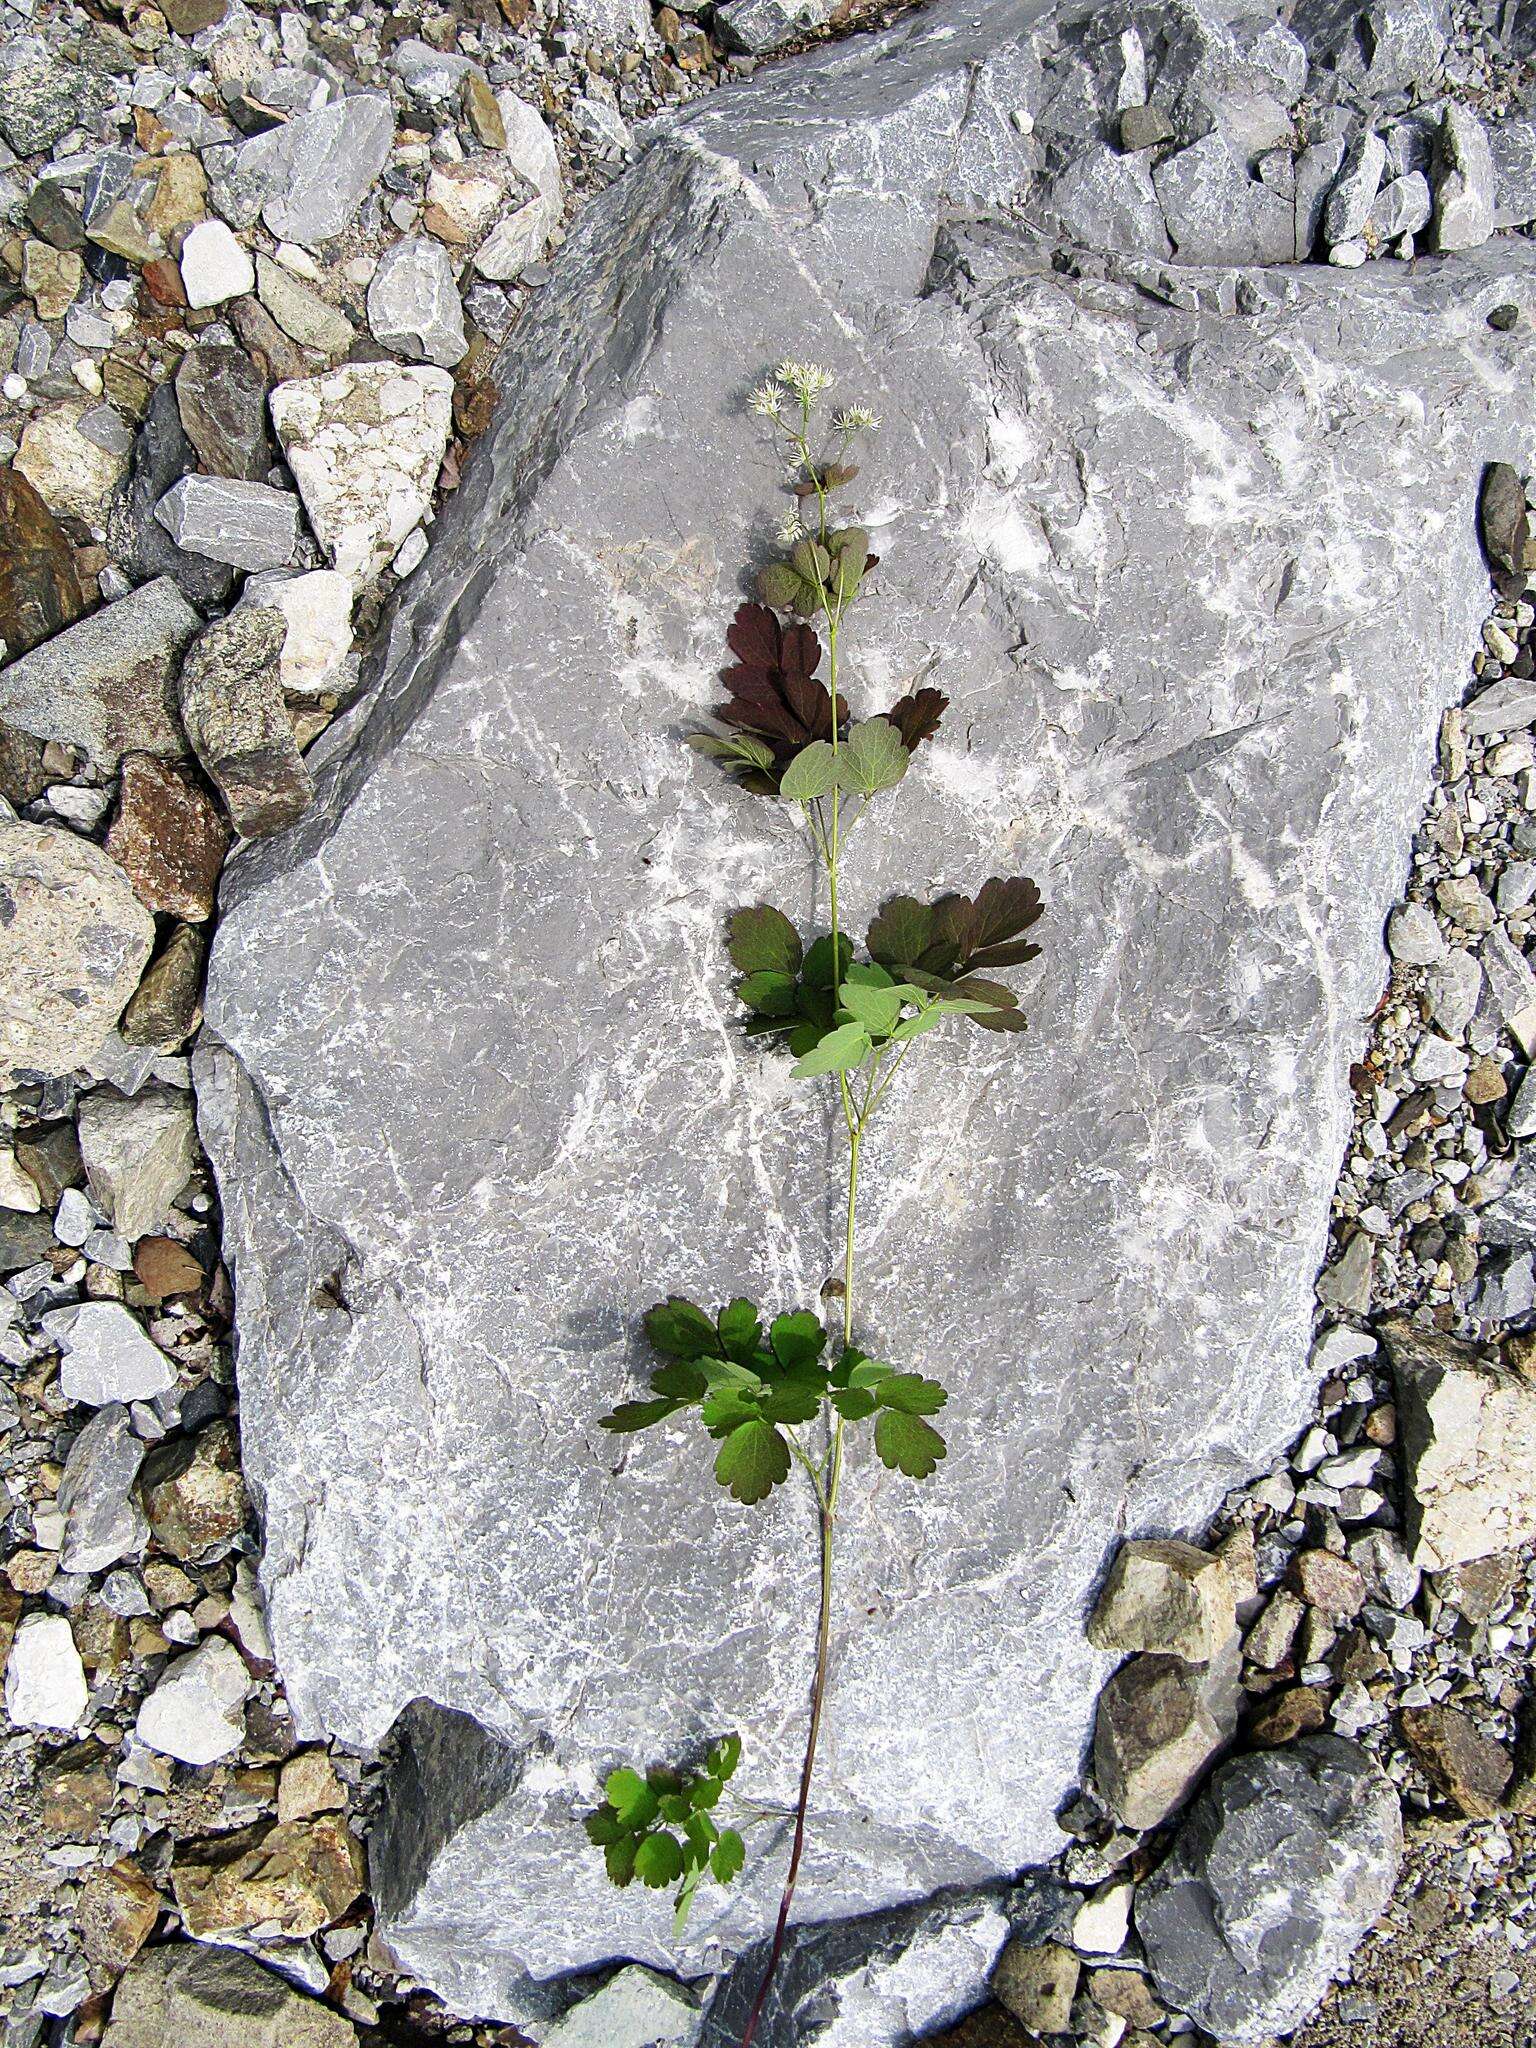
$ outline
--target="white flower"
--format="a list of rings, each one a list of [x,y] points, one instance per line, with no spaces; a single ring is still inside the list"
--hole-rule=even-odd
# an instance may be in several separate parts
[[[752,392],[748,401],[750,411],[762,417],[775,420],[781,417],[783,401],[781,391],[770,382],[765,382]]]
[[[790,547],[803,538],[804,532],[800,508],[797,506],[785,515],[780,527],[778,536],[782,544]]]
[[[860,431],[875,431],[880,425],[879,417],[867,406],[851,406],[843,409],[834,416],[833,423],[834,429],[841,434],[849,436]]]
[[[831,386],[834,380],[831,373],[822,366],[787,358],[779,365],[775,374],[778,382],[801,400],[808,407]]]

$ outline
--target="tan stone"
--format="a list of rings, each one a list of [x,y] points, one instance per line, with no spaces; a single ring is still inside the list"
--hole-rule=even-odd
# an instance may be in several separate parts
[[[144,225],[149,232],[165,242],[176,229],[195,223],[207,216],[207,178],[200,161],[194,154],[179,152],[165,157],[159,173],[154,194],[145,210]]]
[[[1026,2027],[1044,2034],[1070,2031],[1072,2005],[1082,1967],[1072,1951],[1052,1943],[1033,1945],[1016,1936],[1005,1946],[994,1969],[991,1986],[995,1999]]]
[[[118,1975],[128,1966],[151,1934],[164,1904],[158,1892],[133,1862],[125,1860],[91,1874],[82,1888],[76,1910],[76,1927],[89,1962]]]
[[[304,1819],[317,1814],[345,1810],[346,1793],[326,1752],[320,1748],[297,1753],[283,1767],[278,1789],[277,1811],[279,1820],[285,1822]]]
[[[38,319],[44,321],[60,321],[78,296],[85,274],[84,262],[76,252],[57,248],[39,240],[28,240],[24,245],[22,261],[22,287],[32,300]]]
[[[339,1816],[323,1815],[309,1821],[258,1823],[226,1835],[182,1845],[172,1866],[172,1886],[188,1932],[200,1939],[215,1939],[271,1922],[290,1938],[306,1938],[338,1918],[351,1906],[363,1888],[364,1865],[361,1847]]]
[[[1234,1578],[1219,1557],[1180,1540],[1142,1539],[1125,1542],[1117,1555],[1088,1626],[1089,1640],[1099,1649],[1114,1652],[1152,1652],[1202,1664],[1214,1657],[1236,1631]]]

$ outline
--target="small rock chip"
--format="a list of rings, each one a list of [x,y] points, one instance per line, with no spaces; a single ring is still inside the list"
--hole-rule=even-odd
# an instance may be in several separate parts
[[[298,1752],[284,1764],[279,1781],[277,1806],[278,1818],[283,1822],[306,1819],[320,1813],[345,1811],[346,1793],[326,1752],[322,1748]]]
[[[86,1711],[89,1696],[83,1667],[67,1617],[55,1614],[34,1614],[21,1621],[14,1634],[6,1667],[4,1708],[15,1727],[45,1730],[68,1730],[78,1726]]]
[[[246,1495],[241,1473],[238,1442],[233,1423],[224,1419],[213,1422],[194,1439],[180,1439],[157,1446],[145,1460],[141,1491],[151,1528],[161,1548],[179,1560],[190,1560],[238,1535],[246,1517]]]
[[[124,757],[118,810],[106,841],[107,852],[122,866],[145,908],[194,923],[212,915],[220,871],[231,838],[227,827],[208,798],[190,779],[148,755],[132,754]]]
[[[1518,472],[1507,462],[1491,462],[1484,471],[1479,499],[1479,520],[1484,547],[1492,563],[1510,573],[1522,573],[1536,564],[1527,559],[1531,538],[1528,502]]]
[[[1469,1715],[1451,1706],[1404,1707],[1397,1720],[1403,1740],[1433,1785],[1470,1818],[1490,1818],[1497,1812],[1513,1772],[1513,1759],[1501,1744],[1482,1734]]]
[[[165,1902],[134,1862],[124,1860],[91,1874],[82,1887],[76,1909],[76,1926],[88,1960],[97,1967],[119,1976],[147,1942]]]
[[[355,332],[346,317],[274,260],[258,252],[256,260],[257,290],[261,303],[284,334],[303,346],[327,356],[343,355],[353,342]]]
[[[58,1494],[58,1507],[65,1517],[64,1539],[57,1562],[66,1572],[90,1574],[105,1571],[125,1558],[142,1552],[149,1528],[132,1495],[147,1446],[133,1433],[129,1409],[118,1402],[100,1407],[77,1436],[68,1456]]]
[[[90,1187],[120,1235],[130,1242],[163,1224],[174,1201],[190,1177],[197,1151],[192,1099],[188,1092],[156,1083],[129,1097],[105,1086],[84,1097],[78,1113],[79,1141]]]
[[[1135,1887],[1126,1879],[1112,1879],[1100,1886],[1078,1910],[1073,1920],[1071,1938],[1073,1946],[1082,1953],[1111,1955],[1120,1953],[1127,1937]]]
[[[201,1766],[212,1763],[238,1749],[245,1733],[244,1706],[252,1685],[240,1653],[225,1638],[214,1636],[204,1640],[197,1649],[171,1663],[139,1709],[134,1730],[141,1744],[184,1763]]]
[[[80,423],[90,406],[83,404],[67,404],[34,416],[23,430],[12,466],[31,483],[54,515],[77,517],[90,526],[99,526],[105,517],[108,502],[125,472],[128,456],[98,442],[82,431]]]
[[[297,548],[300,507],[294,494],[264,484],[226,477],[195,474],[182,477],[155,506],[155,516],[181,550],[248,571],[283,567],[291,561]]]
[[[149,1047],[168,1052],[178,1049],[196,1029],[200,1020],[204,941],[195,926],[179,925],[146,971],[124,1011],[119,1028],[120,1036],[128,1046]]]
[[[62,1076],[95,1056],[136,985],[153,941],[153,922],[118,865],[89,841],[55,828],[0,820],[0,985],[6,992],[0,1015],[0,1067]]]
[[[1070,2031],[1072,2007],[1082,1966],[1072,1951],[1054,1943],[1034,1944],[1016,1936],[1003,1948],[990,1983],[994,1997],[1027,2028],[1039,2033],[1064,2033]]]
[[[92,1301],[48,1311],[41,1320],[45,1335],[64,1350],[59,1384],[66,1400],[96,1406],[152,1400],[176,1384],[175,1370],[169,1358],[145,1334],[129,1310],[118,1302]]]
[[[1361,1572],[1349,1559],[1320,1548],[1298,1551],[1292,1563],[1292,1574],[1296,1587],[1304,1601],[1336,1621],[1352,1619],[1364,1604],[1366,1589]]]
[[[1181,1540],[1137,1539],[1122,1544],[1088,1626],[1088,1638],[1097,1648],[1111,1652],[1151,1651],[1199,1663],[1209,1662],[1232,1636],[1236,1625],[1232,1579],[1219,1558]]]
[[[407,359],[451,368],[462,359],[468,346],[460,301],[451,263],[441,244],[427,236],[408,236],[390,247],[380,261],[368,289],[367,308],[370,328],[377,342]]]
[[[282,699],[279,663],[288,625],[281,611],[267,606],[242,606],[228,617],[211,624],[185,657],[181,679],[181,706],[184,725],[202,766],[222,794],[237,832],[246,838],[268,835],[294,822],[308,806],[314,791]]]
[[[1327,1700],[1321,1688],[1310,1686],[1291,1686],[1271,1694],[1260,1703],[1248,1721],[1246,1731],[1254,1747],[1278,1747],[1323,1727],[1327,1717]]]
[[[266,383],[246,353],[232,346],[206,344],[188,352],[176,375],[174,386],[181,423],[204,468],[214,475],[256,483],[263,483],[276,459],[266,422]]]
[[[179,255],[180,274],[188,305],[194,309],[207,308],[252,291],[256,280],[252,259],[224,221],[210,218],[189,229]]]
[[[134,1273],[147,1294],[158,1303],[181,1294],[200,1292],[207,1279],[202,1265],[185,1246],[171,1238],[151,1235],[141,1238],[134,1248]]]
[[[1446,945],[1433,913],[1423,903],[1411,902],[1399,906],[1390,917],[1387,930],[1388,949],[1393,959],[1404,965],[1427,966],[1439,961],[1445,955]]]

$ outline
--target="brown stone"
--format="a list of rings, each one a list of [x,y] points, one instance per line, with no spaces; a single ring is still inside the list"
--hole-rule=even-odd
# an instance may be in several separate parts
[[[172,1867],[172,1886],[188,1932],[199,1939],[214,1939],[270,1922],[291,1938],[307,1938],[345,1913],[360,1894],[365,1879],[362,1848],[338,1816],[323,1815],[311,1821],[258,1823],[230,1834],[181,1845]]]
[[[1095,2003],[1105,2012],[1117,2015],[1136,2027],[1150,2029],[1158,2025],[1165,2016],[1165,2011],[1145,1978],[1138,1971],[1112,1968],[1092,1970],[1088,1980],[1088,1990]]]
[[[66,1189],[84,1185],[85,1171],[74,1122],[66,1120],[34,1128],[17,1137],[15,1148],[18,1163],[37,1186],[45,1209],[54,1210]]]
[[[207,179],[200,160],[191,152],[176,152],[165,157],[158,175],[155,193],[145,210],[145,227],[164,241],[177,229],[201,221],[206,215]]]
[[[1278,1746],[1323,1726],[1326,1719],[1326,1699],[1319,1687],[1295,1686],[1286,1688],[1267,1697],[1250,1719],[1247,1732],[1252,1742],[1261,1747]]]
[[[1082,1967],[1072,1951],[1055,1943],[1032,1943],[1016,1936],[1005,1945],[994,1968],[990,1986],[998,2002],[1024,2026],[1035,2032],[1065,2032],[1070,2026],[1072,2005]]]
[[[92,1597],[74,1615],[73,1623],[76,1645],[87,1672],[92,1675],[113,1676],[126,1665],[132,1652],[133,1640],[128,1620],[114,1613],[101,1599]]]
[[[1474,1623],[1487,1621],[1511,1591],[1520,1575],[1521,1561],[1519,1553],[1503,1552],[1460,1564],[1433,1576],[1434,1587],[1440,1597]]]
[[[1470,1818],[1490,1818],[1497,1812],[1513,1772],[1513,1761],[1503,1746],[1482,1734],[1471,1717],[1459,1709],[1443,1706],[1402,1709],[1398,1727],[1405,1743],[1432,1784]]]
[[[305,1819],[321,1813],[344,1811],[346,1803],[346,1793],[326,1752],[320,1748],[298,1752],[284,1764],[278,1786],[277,1807],[279,1821],[285,1822]]]
[[[0,1583],[0,1658],[8,1657],[12,1641],[23,1609],[23,1597],[6,1583]]]
[[[158,0],[159,9],[174,32],[188,38],[222,21],[227,13],[228,0]]]
[[[192,922],[206,920],[214,909],[219,873],[232,835],[210,799],[189,779],[174,768],[146,754],[130,754],[124,757],[119,808],[106,841],[108,853],[123,867],[145,908]]]
[[[505,150],[507,141],[505,126],[496,98],[485,79],[475,72],[465,74],[462,89],[462,102],[465,115],[477,140],[485,149]]]
[[[36,1595],[44,1592],[57,1575],[59,1568],[59,1553],[28,1549],[15,1552],[4,1566],[5,1577],[19,1593]]]
[[[1176,1657],[1146,1654],[1130,1658],[1110,1679],[1101,1692],[1096,1713],[1093,1758],[1100,1791],[1124,1826],[1140,1830],[1158,1825],[1188,1797],[1199,1777],[1225,1744],[1228,1734],[1213,1715],[1206,1667],[1188,1664]]]
[[[90,1963],[116,1975],[125,1970],[151,1934],[164,1904],[156,1889],[132,1861],[124,1860],[92,1874],[82,1887],[76,1910],[76,1927]]]
[[[953,2027],[924,2038],[923,2048],[1039,2048],[1036,2038],[999,2004],[986,2004],[967,2015]]]
[[[1297,1590],[1308,1604],[1335,1620],[1349,1620],[1358,1614],[1365,1601],[1366,1589],[1362,1573],[1349,1559],[1322,1549],[1309,1549],[1297,1553],[1292,1564],[1292,1575]]]
[[[186,1247],[170,1237],[146,1236],[138,1240],[133,1251],[134,1272],[140,1283],[153,1300],[160,1302],[176,1295],[198,1292],[207,1277],[201,1264]]]
[[[196,926],[181,923],[146,970],[119,1023],[119,1033],[127,1043],[174,1051],[192,1034],[200,1021],[204,950],[204,939]]]
[[[238,1441],[233,1423],[223,1418],[212,1423],[194,1439],[184,1439],[159,1446],[145,1460],[140,1481],[143,1504],[157,1542],[175,1558],[192,1559],[217,1544],[228,1542],[241,1531],[246,1516],[246,1495],[240,1469]]]
[[[69,1745],[46,1767],[41,1780],[41,1817],[45,1830],[55,1838],[86,1839],[93,1835],[113,1802],[115,1791],[113,1776],[100,1745],[92,1740]]]
[[[5,661],[28,651],[70,625],[86,608],[76,569],[72,545],[35,487],[16,469],[0,470],[0,637],[5,643]]]
[[[43,762],[43,742],[0,720],[0,796],[20,811],[42,794],[50,779]]]
[[[184,309],[188,304],[178,264],[170,257],[158,257],[142,265],[140,275],[145,291],[155,304],[166,307]]]

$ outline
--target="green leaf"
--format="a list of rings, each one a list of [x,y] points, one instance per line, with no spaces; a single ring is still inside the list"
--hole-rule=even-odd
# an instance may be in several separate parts
[[[760,1395],[731,1387],[710,1394],[703,1402],[700,1413],[706,1429],[715,1435],[725,1434],[744,1424],[759,1418],[762,1412]]]
[[[828,1397],[834,1409],[843,1419],[851,1422],[864,1419],[874,1412],[877,1405],[874,1395],[866,1389],[858,1388],[834,1389]]]
[[[656,1792],[638,1773],[628,1769],[620,1769],[610,1774],[604,1788],[608,1804],[614,1809],[621,1824],[630,1832],[637,1832],[650,1825],[657,1815],[659,1803]]]
[[[783,913],[770,905],[758,905],[737,910],[728,921],[728,954],[735,966],[744,976],[763,971],[775,971],[793,975],[799,970],[802,958],[801,942],[795,927]]]
[[[778,1429],[764,1420],[753,1420],[736,1427],[723,1443],[715,1461],[715,1478],[739,1501],[749,1505],[762,1500],[789,1475],[791,1461],[788,1446]]]
[[[774,1319],[769,1330],[769,1343],[778,1362],[787,1369],[815,1363],[821,1356],[826,1344],[826,1332],[818,1316],[808,1310],[781,1314]]]
[[[874,962],[851,962],[845,970],[844,981],[864,987],[887,988],[894,986],[893,977],[885,968]]]
[[[787,1017],[793,1013],[796,993],[796,980],[794,975],[775,969],[757,971],[743,979],[737,986],[738,998],[749,1008],[762,1015],[778,1018]]]
[[[816,940],[805,954],[801,971],[803,982],[809,990],[823,989],[829,991],[846,979],[853,953],[853,944],[846,934],[838,933],[834,947],[834,935],[828,934]]]
[[[711,1873],[719,1883],[729,1883],[744,1868],[745,1846],[741,1836],[734,1828],[722,1831],[710,1857]]]
[[[854,1021],[864,1026],[871,1036],[885,1037],[892,1033],[900,1020],[901,999],[894,987],[863,986],[846,980],[839,992],[841,1004]]]
[[[723,1782],[728,1780],[734,1775],[742,1756],[742,1742],[739,1734],[731,1733],[721,1738],[709,1754],[708,1767],[711,1775]]]
[[[704,1860],[718,1839],[719,1832],[706,1813],[693,1809],[682,1823],[688,1843],[698,1860]]]
[[[820,1410],[823,1390],[820,1385],[807,1387],[791,1381],[786,1381],[763,1395],[758,1405],[760,1414],[770,1422],[793,1425],[813,1419]]]
[[[660,1818],[675,1825],[685,1825],[692,1811],[691,1800],[680,1792],[673,1792],[662,1797],[659,1801]]]
[[[702,1398],[708,1388],[707,1377],[697,1364],[690,1361],[677,1360],[651,1373],[651,1385],[657,1394],[668,1397],[675,1402],[691,1402]]]
[[[626,1836],[606,1846],[604,1859],[608,1878],[618,1888],[627,1888],[634,1876],[638,1844],[633,1836]]]
[[[858,1068],[874,1049],[869,1034],[862,1024],[852,1022],[837,1027],[820,1039],[816,1046],[797,1061],[791,1072],[795,1078],[811,1078],[833,1072],[845,1072]]]
[[[940,1459],[947,1453],[944,1439],[922,1417],[892,1408],[881,1409],[875,1428],[875,1448],[884,1465],[915,1478],[925,1478],[931,1475]]]
[[[689,1360],[711,1355],[716,1347],[716,1330],[714,1322],[692,1302],[682,1297],[672,1296],[664,1303],[655,1305],[645,1313],[644,1324],[648,1338],[656,1350],[672,1357]]]
[[[936,1028],[943,1020],[942,1008],[935,1004],[900,1022],[889,1035],[893,1043],[905,1043]]]
[[[583,1825],[589,1840],[594,1846],[606,1846],[622,1839],[630,1832],[611,1807],[606,1804],[584,1818]]]
[[[868,929],[867,945],[871,958],[889,967],[908,967],[916,962],[932,941],[934,930],[933,907],[907,895],[897,895],[884,902]]]
[[[717,1319],[717,1327],[721,1344],[728,1358],[745,1367],[750,1361],[760,1340],[761,1326],[759,1314],[754,1304],[744,1298],[736,1298],[722,1309]]]
[[[875,717],[852,726],[839,753],[838,780],[843,791],[869,796],[895,786],[907,772],[911,757],[894,725],[887,718]]]
[[[650,1889],[663,1889],[679,1879],[684,1872],[684,1857],[682,1847],[675,1836],[663,1829],[646,1837],[639,1846],[634,1859],[634,1875]]]
[[[797,752],[782,773],[780,780],[780,794],[786,798],[802,802],[809,802],[828,795],[839,783],[839,759],[831,744],[824,740],[813,740]]]
[[[718,1804],[724,1789],[721,1780],[714,1776],[706,1776],[695,1780],[689,1795],[695,1809],[710,1808]]]
[[[653,1400],[622,1403],[611,1413],[600,1418],[598,1426],[615,1433],[634,1433],[659,1423],[677,1411],[681,1403],[672,1397]]]
[[[792,1029],[788,1038],[788,1050],[797,1057],[802,1057],[813,1049],[827,1033],[831,1027],[810,1020]]]
[[[913,1415],[932,1415],[947,1405],[948,1393],[939,1382],[915,1373],[891,1373],[881,1380],[876,1391],[879,1405]]]
[[[745,1391],[758,1391],[764,1383],[759,1373],[738,1359],[712,1358],[701,1361],[699,1368],[705,1375],[711,1392],[715,1393],[731,1389]]]

